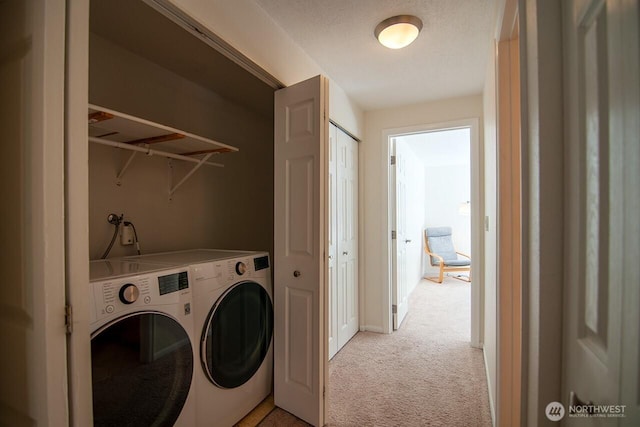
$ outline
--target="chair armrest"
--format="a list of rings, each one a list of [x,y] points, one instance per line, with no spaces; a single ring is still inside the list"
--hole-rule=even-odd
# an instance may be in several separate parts
[[[469,259],[470,261],[471,259],[472,258],[468,255],[460,252],[456,252],[457,254],[465,257]]]
[[[429,256],[438,259],[438,261],[441,266],[444,264],[444,260],[441,256],[431,252],[425,249],[425,253]],[[433,265],[432,261],[431,264]]]

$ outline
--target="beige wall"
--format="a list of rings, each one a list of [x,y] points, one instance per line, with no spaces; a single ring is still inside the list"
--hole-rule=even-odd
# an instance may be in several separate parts
[[[176,191],[171,202],[168,197],[169,174],[168,159],[138,155],[118,186],[115,177],[131,152],[92,144],[89,151],[90,180],[90,254],[92,259],[99,258],[109,244],[113,228],[106,220],[108,213],[124,214],[136,227],[144,253],[200,247],[206,247],[272,251],[273,233],[273,117],[264,117],[248,109],[225,100],[216,94],[119,47],[100,37],[92,35],[90,58],[90,102],[139,116],[239,147],[241,152],[213,156],[211,160],[225,164],[224,168],[202,167]],[[189,170],[190,165],[174,160],[174,184]],[[133,246],[123,247],[117,241],[109,256],[134,254]]]
[[[364,309],[360,324],[367,330],[383,332],[387,322],[388,284],[389,278],[386,229],[388,220],[387,201],[388,194],[387,169],[387,140],[382,136],[385,130],[448,122],[457,120],[482,117],[482,95],[476,95],[407,106],[405,107],[372,111],[365,113],[365,143],[361,145],[360,170],[360,198],[362,231],[361,250],[360,256],[363,261],[361,276]]]

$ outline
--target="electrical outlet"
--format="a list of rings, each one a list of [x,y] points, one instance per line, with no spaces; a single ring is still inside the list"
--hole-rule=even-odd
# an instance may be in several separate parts
[[[123,225],[121,231],[121,245],[132,245],[134,242],[134,234],[133,229],[131,225]]]

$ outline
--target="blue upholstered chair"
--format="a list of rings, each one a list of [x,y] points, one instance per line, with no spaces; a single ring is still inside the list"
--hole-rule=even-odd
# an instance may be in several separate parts
[[[467,255],[456,251],[453,244],[451,227],[432,227],[426,229],[424,233],[425,247],[425,253],[429,256],[431,265],[439,268],[439,277],[424,277],[437,283],[442,283],[445,272],[468,272],[468,276],[455,275],[454,278],[469,282],[471,281],[471,258]],[[458,257],[460,256],[465,257],[466,259]]]

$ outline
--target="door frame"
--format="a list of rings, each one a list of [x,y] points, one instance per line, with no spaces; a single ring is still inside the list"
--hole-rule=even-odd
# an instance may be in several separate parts
[[[91,358],[89,300],[89,232],[89,186],[87,116],[89,73],[89,2],[72,2],[67,2],[66,40],[65,113],[65,235],[66,269],[67,273],[65,286],[66,304],[73,309],[73,333],[67,336],[67,360],[69,391],[69,425],[76,427],[91,425],[93,421],[92,386],[91,375]]]
[[[520,57],[518,7],[511,2],[512,8],[505,12],[503,19],[502,33],[497,44],[496,80],[497,94],[497,179],[498,189],[496,198],[498,203],[497,228],[498,245],[497,272],[497,323],[496,356],[497,368],[496,425],[521,425],[521,400],[522,283],[522,172],[520,106]]]
[[[548,403],[561,400],[562,354],[562,330],[563,326],[562,303],[564,284],[564,270],[563,235],[565,216],[563,206],[565,197],[563,160],[565,150],[563,105],[563,59],[562,44],[557,41],[563,39],[562,16],[562,3],[553,1],[529,1],[507,0],[508,5],[518,2],[519,8],[521,116],[522,238],[522,331],[521,364],[521,419],[523,425],[542,425],[545,419],[543,411]]]
[[[386,220],[383,224],[383,235],[388,237],[382,240],[382,251],[387,254],[387,262],[382,266],[383,276],[387,278],[386,283],[386,288],[383,293],[383,333],[389,333],[393,332],[392,293],[392,281],[393,277],[392,262],[393,253],[391,241],[391,236],[394,204],[392,198],[394,183],[392,179],[390,160],[392,149],[391,139],[401,135],[431,132],[466,127],[470,128],[471,157],[470,161],[471,173],[471,204],[477,208],[472,209],[471,222],[471,256],[474,261],[474,281],[478,286],[471,286],[471,345],[478,348],[482,347],[483,338],[482,334],[484,318],[483,306],[484,294],[484,275],[483,271],[484,259],[482,248],[484,244],[484,235],[482,226],[484,215],[484,177],[482,167],[483,142],[479,137],[479,118],[471,118],[435,123],[430,123],[398,128],[385,129],[382,135],[385,153],[382,159],[384,163],[381,169],[387,184],[386,189]]]

